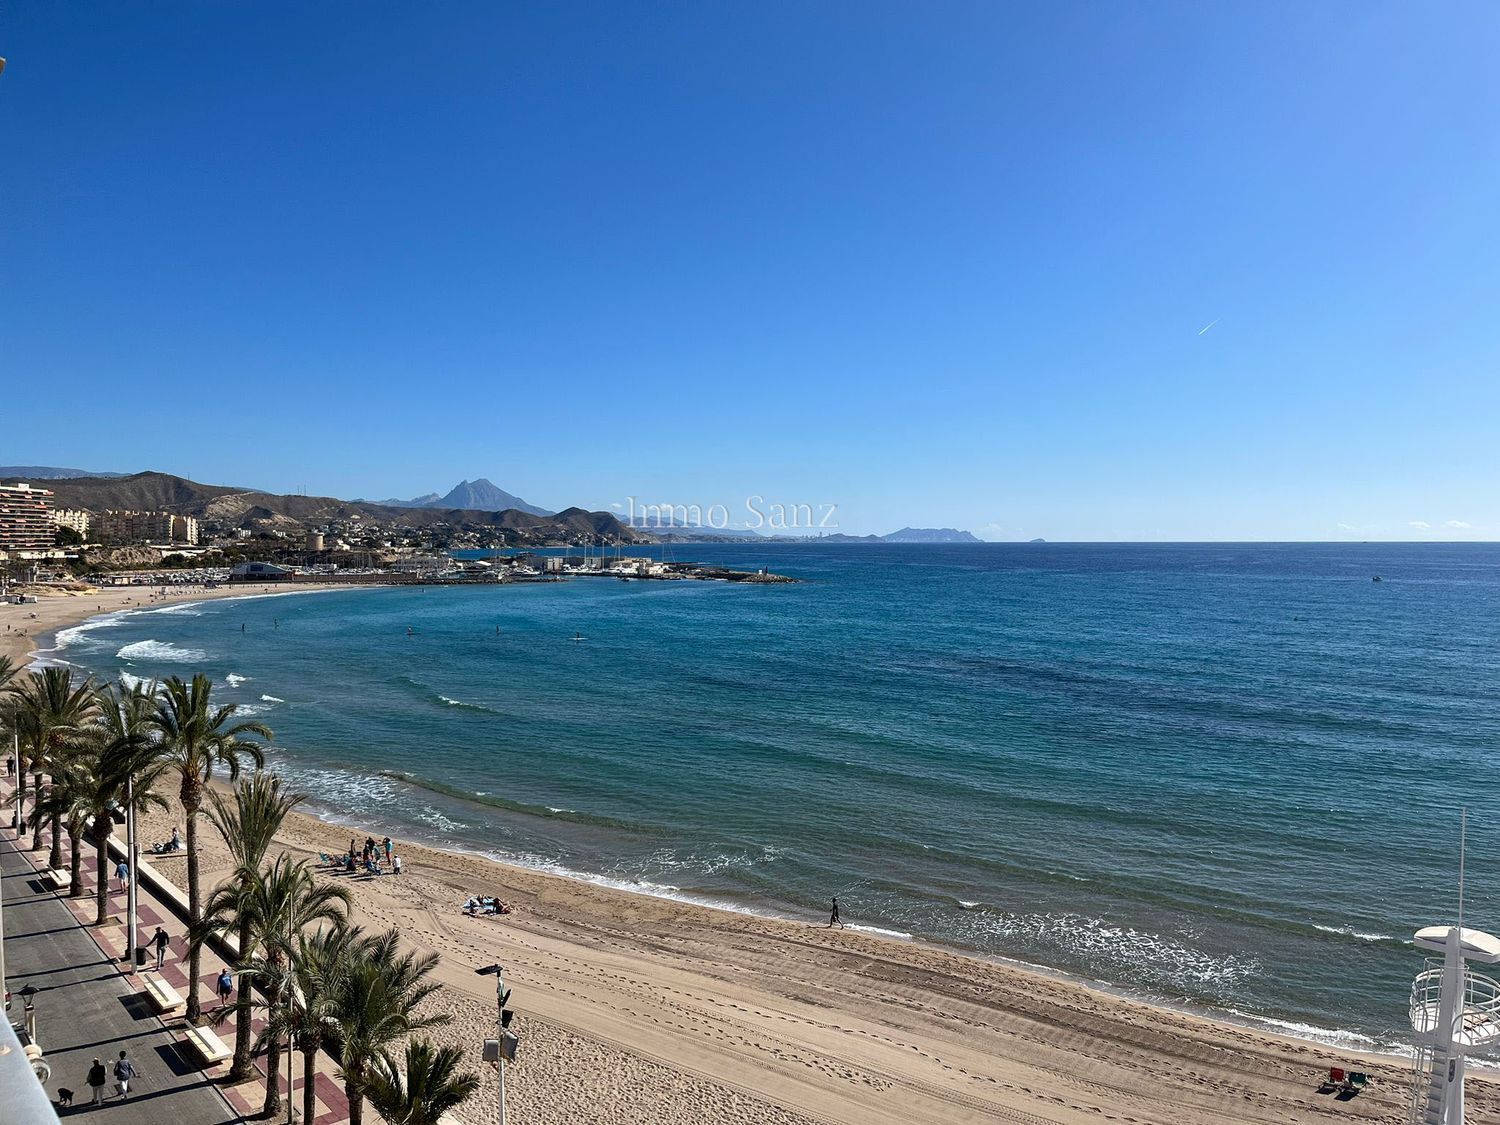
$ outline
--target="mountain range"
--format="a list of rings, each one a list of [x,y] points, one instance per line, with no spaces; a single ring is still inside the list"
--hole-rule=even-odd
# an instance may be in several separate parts
[[[554,514],[500,488],[485,477],[473,481],[463,480],[445,495],[430,493],[407,500],[389,499],[377,502],[385,507],[415,508],[438,508],[448,510],[498,511],[515,510],[538,516],[550,516]]]
[[[18,479],[27,480],[48,480],[72,478],[117,478],[127,475],[122,473],[94,472],[69,468],[41,466],[0,466],[0,480]]]
[[[169,474],[152,471],[128,475],[60,478],[0,471],[0,480],[29,480],[52,491],[57,508],[78,508],[96,512],[112,509],[164,511],[211,521],[222,526],[297,531],[336,520],[363,519],[381,523],[419,527],[438,525],[493,527],[515,532],[526,542],[572,542],[597,536],[615,542],[653,542],[653,537],[626,527],[613,514],[572,507],[556,513],[540,515],[517,509],[499,511],[429,506],[416,507],[303,495],[278,495],[256,490],[204,484]]]

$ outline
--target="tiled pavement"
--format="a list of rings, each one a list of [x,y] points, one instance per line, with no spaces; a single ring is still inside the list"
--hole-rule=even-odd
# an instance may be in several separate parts
[[[91,844],[84,842],[81,897],[67,897],[65,892],[54,895],[67,905],[106,959],[124,979],[134,982],[139,978],[120,960],[126,951],[126,896],[111,874],[108,883],[109,921],[99,928],[89,925],[95,917],[95,853]],[[137,890],[138,943],[145,945],[159,924],[169,933],[170,945],[160,975],[180,993],[186,995],[188,966],[184,923],[142,883]],[[254,1078],[232,1087],[223,1083],[230,1067],[227,1061],[203,1070],[204,1077],[218,1083],[218,1090],[239,1115],[252,1119],[259,1114],[266,1093],[263,1060],[257,1057],[257,1070]],[[317,1096],[317,1113],[311,1125],[340,1125],[348,1120],[348,1104],[331,1059],[320,1054],[314,1084]],[[205,1017],[212,1016],[220,1009],[214,985],[225,960],[208,949],[202,957],[198,992]],[[301,1054],[290,1054],[294,1089],[287,1093],[288,1053],[282,1050],[283,1115],[288,1097],[292,1098],[298,1121],[302,1110]],[[234,1023],[232,1018],[213,1028],[228,1047],[233,1045]],[[36,868],[45,868],[46,849],[40,852],[23,851]],[[166,1021],[179,1032],[187,1024],[180,1012]],[[0,831],[8,841],[15,839],[7,817]],[[155,948],[148,953],[147,970],[155,971]],[[178,1125],[198,1125],[194,1117],[177,1117]],[[265,1024],[258,1014],[253,1025],[257,1034]],[[63,843],[64,868],[69,860],[66,839]],[[366,1107],[366,1120],[379,1120]],[[186,862],[175,857],[158,864]]]

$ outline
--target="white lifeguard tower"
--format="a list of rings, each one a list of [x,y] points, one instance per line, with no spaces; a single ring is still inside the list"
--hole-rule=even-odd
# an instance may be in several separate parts
[[[1457,925],[1426,927],[1414,935],[1416,947],[1442,956],[1428,958],[1428,968],[1416,977],[1412,987],[1410,1009],[1416,1051],[1409,1125],[1464,1125],[1464,1064],[1468,1054],[1500,1045],[1500,980],[1468,969],[1465,963],[1500,964],[1500,940],[1489,934]]]

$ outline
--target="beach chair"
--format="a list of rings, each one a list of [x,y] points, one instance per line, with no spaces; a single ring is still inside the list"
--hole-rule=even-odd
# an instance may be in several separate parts
[[[1363,1072],[1350,1071],[1343,1083],[1343,1089],[1350,1094],[1356,1094],[1365,1089],[1368,1084],[1368,1075]]]
[[[1327,1081],[1330,1086],[1337,1087],[1343,1085],[1346,1079],[1346,1073],[1344,1069],[1339,1067],[1330,1067]]]

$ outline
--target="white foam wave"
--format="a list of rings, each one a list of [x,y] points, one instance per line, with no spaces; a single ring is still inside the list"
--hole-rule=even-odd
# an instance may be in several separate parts
[[[872,926],[850,923],[845,928],[883,937],[906,941],[914,939],[911,933]]]
[[[968,910],[974,909],[980,906],[981,902],[970,900],[959,900],[959,905],[961,909]]]
[[[285,703],[285,700],[272,695],[263,693],[259,697],[261,701],[269,703]]]
[[[241,718],[258,715],[267,712],[271,710],[271,706],[266,704],[252,704],[240,704],[236,705],[235,717]]]
[[[1388,1051],[1396,1048],[1395,1044],[1385,1043],[1368,1036],[1350,1030],[1323,1028],[1295,1021],[1283,1020],[1266,1016],[1254,1015],[1232,1008],[1226,1008],[1229,1013],[1243,1020],[1268,1026],[1282,1033],[1302,1039],[1350,1049]]]
[[[1336,935],[1352,937],[1362,941],[1371,942],[1400,941],[1405,939],[1392,935],[1370,932],[1357,931],[1351,927],[1332,927],[1314,923],[1314,928],[1320,931]]]
[[[74,626],[57,631],[54,639],[56,649],[63,649],[89,639],[88,634],[98,630],[117,627],[125,624],[124,617],[131,615],[127,613],[119,613],[93,618]]]
[[[465,706],[464,702],[439,694],[439,699],[446,704],[453,706]]]
[[[209,657],[207,653],[200,649],[180,648],[169,643],[151,639],[125,645],[117,651],[116,656],[127,661],[151,661],[173,663],[195,663],[207,661]]]
[[[249,678],[235,673],[228,673],[225,678],[226,685],[233,687],[249,681]]]
[[[145,685],[147,681],[140,677],[135,676],[128,672],[121,670],[118,674],[118,678],[121,684],[128,690],[132,690]]]

